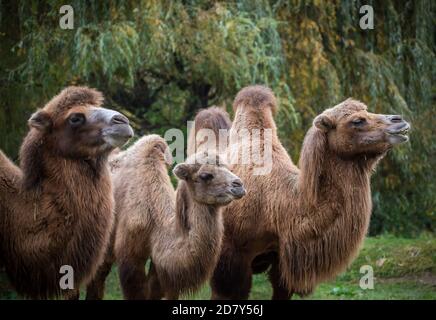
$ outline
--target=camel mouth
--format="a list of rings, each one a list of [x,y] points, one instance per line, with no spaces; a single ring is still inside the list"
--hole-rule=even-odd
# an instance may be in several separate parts
[[[406,142],[409,140],[408,134],[410,129],[410,125],[406,122],[403,122],[400,126],[396,126],[388,128],[386,131],[388,141],[393,145],[394,145]]]
[[[241,187],[235,187],[237,188],[232,188],[230,191],[231,194],[234,199],[240,199],[246,195],[246,191],[245,188]]]
[[[406,140],[410,139],[409,138],[407,134],[408,133],[388,133],[388,135],[396,137],[400,137]]]
[[[216,205],[226,205],[232,202],[235,199],[231,195],[226,193],[218,196],[214,196],[211,200],[207,202],[207,204]]]
[[[114,148],[123,146],[129,139],[133,137],[134,133],[133,130],[129,124],[123,123],[118,123],[120,124],[113,125],[103,130],[102,134],[104,142]]]
[[[245,189],[243,187],[239,187],[237,188],[232,188],[228,191],[217,196],[214,196],[212,202],[218,204],[222,205],[226,205],[230,203],[235,200],[241,199],[246,193]]]

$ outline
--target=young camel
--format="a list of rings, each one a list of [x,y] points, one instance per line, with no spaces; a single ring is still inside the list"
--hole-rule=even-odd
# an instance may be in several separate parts
[[[223,235],[222,207],[234,200],[244,196],[245,190],[239,178],[232,174],[214,153],[199,153],[188,158],[185,163],[177,165],[173,172],[180,179],[176,193],[171,183],[167,170],[167,164],[171,158],[165,140],[155,134],[141,138],[127,150],[116,155],[111,161],[115,190],[117,227],[113,235],[113,242],[106,255],[106,261],[100,268],[95,278],[88,287],[87,299],[102,299],[104,292],[104,282],[115,260],[118,265],[121,285],[125,299],[159,299],[163,297],[174,299],[181,293],[194,291],[210,277],[219,254]],[[145,263],[149,257],[153,260],[148,277],[145,272]]]
[[[113,205],[112,186],[107,165],[107,158],[111,150],[124,144],[133,134],[127,118],[115,111],[101,108],[103,97],[100,92],[84,87],[68,87],[55,97],[42,109],[33,114],[29,121],[30,130],[25,138],[20,151],[20,167],[16,166],[0,151],[0,264],[4,265],[8,277],[19,294],[32,298],[49,298],[56,297],[65,292],[60,288],[60,268],[65,265],[72,266],[74,273],[74,286],[76,287],[92,278],[103,257],[113,220]]]
[[[253,273],[268,271],[273,288],[273,299],[289,299],[294,292],[303,296],[311,293],[317,284],[333,277],[344,270],[356,255],[367,231],[371,212],[370,176],[379,160],[394,146],[408,140],[407,133],[410,126],[399,116],[384,115],[369,113],[363,103],[349,99],[317,116],[304,141],[298,169],[294,164],[279,141],[273,115],[277,108],[276,100],[270,89],[260,86],[253,86],[241,89],[234,102],[235,118],[231,126],[228,151],[232,171],[244,181],[248,194],[240,201],[231,204],[224,209],[225,234],[221,254],[211,282],[213,299],[245,299],[249,296]],[[258,150],[268,150],[264,144],[238,143],[238,137],[245,129],[259,129],[265,137],[265,129],[272,130],[272,171],[263,175],[252,175],[257,164],[251,163],[246,164],[234,163],[234,154],[242,154],[258,145]]]

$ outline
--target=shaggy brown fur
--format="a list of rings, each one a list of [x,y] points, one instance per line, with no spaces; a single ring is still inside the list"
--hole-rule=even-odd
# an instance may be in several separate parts
[[[366,233],[371,213],[370,176],[376,164],[392,146],[407,139],[404,135],[410,126],[398,116],[387,116],[368,113],[364,104],[350,99],[316,117],[314,124],[306,136],[300,159],[300,170],[295,166],[278,139],[273,114],[277,107],[274,95],[267,87],[253,86],[243,89],[236,97],[234,107],[236,112],[229,139],[243,129],[271,129],[273,133],[272,142],[272,171],[266,175],[252,175],[254,164],[235,164],[230,167],[244,182],[249,194],[242,200],[231,204],[224,209],[225,235],[222,252],[212,280],[213,298],[236,299],[245,299],[249,296],[253,271],[260,272],[268,270],[274,291],[273,299],[288,299],[294,292],[302,295],[309,294],[319,282],[331,278],[345,269],[357,252]],[[249,143],[229,146],[229,155],[240,153],[243,148],[250,148]]]
[[[125,117],[111,110],[100,108],[103,98],[100,92],[84,87],[68,87],[50,101],[45,107],[34,114],[29,121],[30,130],[23,142],[20,152],[20,168],[16,166],[0,152],[0,261],[5,266],[6,272],[18,293],[30,298],[50,298],[62,294],[59,283],[61,266],[68,265],[73,266],[75,287],[88,281],[93,275],[101,261],[108,239],[113,219],[113,203],[112,188],[109,173],[106,165],[108,153],[115,147],[124,143],[133,133]]]
[[[238,178],[231,173],[212,153],[195,155],[173,170],[180,180],[176,193],[173,188],[167,171],[167,165],[171,157],[164,139],[156,135],[150,135],[142,138],[127,150],[116,155],[111,161],[115,190],[117,225],[115,236],[114,254],[110,248],[106,261],[97,275],[94,288],[88,287],[88,298],[103,298],[104,281],[116,256],[123,293],[126,299],[142,299],[177,298],[180,293],[192,291],[202,284],[211,274],[219,253],[223,231],[222,224],[221,207],[236,198],[240,198],[245,192]],[[154,262],[147,277],[144,269],[148,257]],[[217,160],[218,165],[211,162]]]
[[[227,113],[221,108],[213,106],[199,111],[195,117],[194,126],[189,133],[187,151],[188,156],[205,149],[213,150],[212,147],[218,152],[219,150],[220,138],[220,130],[229,130],[231,126],[231,121]],[[214,135],[215,139],[210,141],[206,131],[204,136],[198,131],[206,129],[210,131]],[[227,135],[222,143],[226,146],[228,142]]]

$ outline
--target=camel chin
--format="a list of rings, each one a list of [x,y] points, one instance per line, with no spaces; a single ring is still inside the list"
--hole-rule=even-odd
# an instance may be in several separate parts
[[[387,133],[387,139],[389,143],[393,146],[399,145],[409,141],[409,136],[406,134],[399,134],[401,133],[395,134]]]

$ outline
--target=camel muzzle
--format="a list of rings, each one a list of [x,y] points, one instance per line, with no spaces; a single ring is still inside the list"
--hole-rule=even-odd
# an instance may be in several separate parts
[[[134,133],[130,125],[127,117],[116,111],[108,109],[102,108],[95,108],[92,112],[92,121],[99,122],[104,124],[102,131],[103,138],[106,143],[113,147],[120,147],[126,143],[129,139],[133,137]]]
[[[408,133],[410,129],[410,124],[404,120],[403,120],[401,116],[386,116],[387,120],[387,121],[390,125],[386,128],[385,133],[386,131],[388,141],[393,145],[399,144],[405,142],[409,140]]]
[[[241,181],[240,180],[236,180],[232,182],[232,184],[231,193],[234,198],[239,199],[246,195],[246,191]]]

